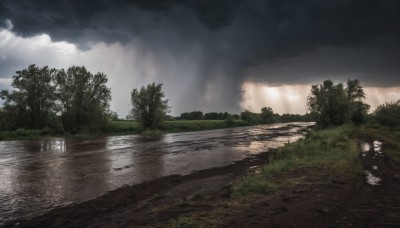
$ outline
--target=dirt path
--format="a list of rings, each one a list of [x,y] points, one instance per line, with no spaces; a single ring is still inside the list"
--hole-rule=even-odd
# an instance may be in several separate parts
[[[5,226],[38,227],[89,227],[164,226],[168,224],[172,226],[179,226],[179,222],[171,223],[171,219],[186,218],[189,223],[223,227],[249,227],[282,226],[323,227],[398,227],[400,223],[400,187],[399,164],[385,155],[380,141],[360,141],[361,152],[360,158],[365,169],[365,175],[354,179],[330,175],[328,170],[299,170],[290,173],[289,178],[295,182],[292,186],[268,195],[257,195],[240,199],[230,196],[229,185],[235,180],[255,170],[268,159],[268,153],[264,153],[228,166],[201,171],[187,176],[170,176],[133,186],[125,187],[111,192],[95,200],[54,210],[42,216],[34,218],[28,221],[16,221]],[[317,178],[311,175],[317,173],[325,173]]]

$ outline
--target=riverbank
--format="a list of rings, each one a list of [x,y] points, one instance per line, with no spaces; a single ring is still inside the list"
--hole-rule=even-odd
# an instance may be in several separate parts
[[[400,224],[400,212],[397,206],[399,201],[398,193],[400,189],[399,165],[400,133],[389,128],[360,127],[356,128],[348,126],[309,134],[305,139],[277,150],[273,153],[263,153],[224,167],[205,170],[184,176],[175,175],[161,178],[137,185],[120,188],[94,200],[57,209],[28,221],[15,221],[21,226],[78,227],[76,226],[103,227],[115,226],[120,227],[130,226],[139,227],[236,227],[269,225],[284,226],[363,226],[373,225],[380,226],[388,226]],[[368,182],[371,176],[378,180],[374,185]]]
[[[140,123],[133,121],[112,121],[100,131],[94,132],[81,133],[73,135],[52,129],[43,129],[39,130],[25,129],[18,129],[14,131],[6,131],[0,132],[0,141],[5,140],[34,140],[52,137],[91,137],[109,135],[143,134],[146,135],[157,135],[169,133],[185,132],[220,129],[237,127],[258,125],[256,124],[251,124],[242,120],[236,120],[231,124],[227,124],[225,120],[193,120],[189,121],[183,120],[177,121],[166,121],[158,128],[154,130],[144,130]]]

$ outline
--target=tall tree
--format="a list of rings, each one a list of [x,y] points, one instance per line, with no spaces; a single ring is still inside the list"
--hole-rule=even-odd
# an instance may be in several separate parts
[[[134,118],[142,123],[145,128],[154,128],[158,126],[165,118],[168,110],[168,100],[163,98],[166,96],[162,90],[162,84],[157,84],[153,82],[152,84],[148,84],[146,87],[144,86],[139,90],[135,88],[131,93],[131,104],[132,106],[131,113]]]
[[[56,69],[50,69],[46,66],[40,68],[34,65],[30,65],[28,68],[21,71],[17,71],[15,77],[14,75],[12,85],[16,90],[11,91],[7,90],[2,90],[0,93],[0,97],[5,100],[4,109],[6,111],[14,111],[16,116],[21,117],[16,119],[18,127],[25,127],[37,129],[45,127],[48,120],[48,117],[54,106],[54,102],[55,98],[54,93],[54,86],[52,82],[52,79],[56,72]],[[21,124],[27,117],[30,121],[24,126],[26,124]]]
[[[331,80],[327,80],[320,84],[312,85],[311,92],[307,99],[307,106],[311,113],[317,116],[317,123],[322,126],[339,125],[347,122],[350,120],[351,110],[349,102],[342,83],[337,84],[335,85]]]
[[[351,119],[353,123],[358,124],[364,123],[370,107],[369,105],[363,102],[363,99],[365,99],[366,95],[364,91],[362,86],[360,85],[360,81],[356,79],[354,80],[348,79],[347,83],[347,87],[345,91],[349,102],[350,102],[351,110],[352,114]]]
[[[268,107],[263,107],[261,110],[261,116],[260,114],[262,122],[267,123],[273,123],[274,121],[274,114],[272,108]]]
[[[360,101],[365,98],[366,95],[361,85],[360,86],[360,81],[356,79],[354,80],[348,79],[347,84],[346,90],[345,91],[349,101],[352,102]]]
[[[102,73],[92,74],[85,67],[73,66],[66,71],[61,69],[56,76],[56,83],[57,87],[56,91],[56,95],[58,99],[58,111],[60,112],[64,129],[66,131],[74,134],[81,130],[85,126],[89,128],[89,130],[95,130],[107,121],[109,112],[109,103],[111,99],[111,90],[106,85],[108,80],[106,75]]]

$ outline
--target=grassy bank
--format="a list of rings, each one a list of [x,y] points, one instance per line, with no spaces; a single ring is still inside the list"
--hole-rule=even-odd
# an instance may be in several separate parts
[[[109,127],[107,128],[107,132],[113,134],[130,133],[128,134],[149,133],[163,133],[184,132],[205,130],[220,129],[224,128],[233,127],[248,126],[249,124],[245,121],[239,120],[235,120],[233,125],[229,126],[227,125],[226,121],[222,120],[180,120],[178,121],[167,121],[163,122],[161,126],[156,129],[151,131],[143,129],[139,122],[133,121],[111,121]]]
[[[112,121],[102,129],[95,132],[85,132],[74,135],[74,137],[87,137],[101,135],[130,134],[141,134],[156,135],[165,133],[184,132],[206,130],[221,129],[231,127],[250,126],[248,122],[241,120],[236,120],[229,126],[225,120],[193,120],[189,121],[183,120],[178,121],[166,121],[158,128],[154,130],[145,130],[138,121]],[[6,131],[0,132],[0,140],[37,139],[54,136],[72,136],[63,132],[49,129],[36,130],[26,129],[18,129],[14,131]]]
[[[359,152],[357,143],[357,139],[353,135],[354,127],[348,126],[345,126],[336,128],[308,133],[305,138],[294,143],[288,144],[283,147],[276,149],[275,153],[268,164],[264,167],[259,174],[249,176],[238,182],[232,188],[232,192],[234,196],[243,196],[252,193],[268,193],[295,183],[303,182],[307,182],[307,178],[319,178],[322,176],[334,174],[357,175],[362,174],[362,169],[358,157]],[[299,173],[304,173],[304,179],[292,179],[290,173],[292,172]]]

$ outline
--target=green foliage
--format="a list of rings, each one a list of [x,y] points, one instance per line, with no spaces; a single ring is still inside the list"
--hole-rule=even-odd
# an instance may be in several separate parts
[[[199,120],[203,119],[203,112],[199,111],[193,111],[191,112],[186,112],[181,114],[181,119],[186,120]]]
[[[261,116],[260,114],[261,120],[264,123],[274,123],[275,121],[274,114],[272,108],[268,107],[263,107],[261,110]]]
[[[276,189],[277,186],[264,178],[263,176],[259,175],[257,176],[250,176],[246,177],[242,180],[234,185],[233,184],[232,190],[232,194],[237,197],[244,196],[251,193],[257,193],[264,194],[272,192]]]
[[[384,104],[378,106],[374,112],[374,116],[376,121],[381,124],[387,126],[400,126],[400,100],[396,102],[387,102]]]
[[[17,71],[13,79],[12,86],[16,89],[12,91],[4,90],[0,91],[0,97],[5,101],[4,106],[0,111],[0,130],[12,131],[18,128],[36,129],[51,128],[53,132],[58,132],[62,127],[66,132],[74,134],[81,131],[89,132],[100,131],[104,128],[108,120],[109,108],[109,102],[111,99],[111,94],[110,89],[106,87],[107,79],[106,75],[99,73],[94,75],[89,72],[83,67],[70,67],[66,72],[63,70],[50,69],[46,66],[42,68],[31,65],[28,68],[21,71]]]
[[[37,129],[41,129],[49,124],[49,114],[53,111],[55,98],[54,95],[54,86],[52,83],[52,79],[56,71],[55,69],[50,69],[46,66],[42,68],[37,67],[31,64],[28,68],[21,71],[17,71],[15,77],[14,75],[12,85],[16,90],[11,91],[3,90],[0,92],[0,96],[5,102],[3,112],[8,113],[14,116],[9,119],[14,126],[8,126],[5,128],[14,128],[21,127]],[[5,118],[7,114],[2,117]]]
[[[249,123],[255,124],[254,123],[260,122],[259,119],[260,121],[259,115],[255,113],[253,113],[246,109],[242,113],[241,111],[240,118],[243,120]]]
[[[289,143],[282,147],[276,149],[274,155],[263,169],[261,173],[247,178],[235,184],[232,189],[234,195],[245,195],[249,193],[267,193],[274,190],[280,186],[280,183],[285,182],[285,179],[279,178],[286,173],[300,169],[304,172],[314,169],[319,170],[324,169],[331,173],[343,173],[357,175],[362,174],[362,168],[358,158],[359,153],[359,149],[357,145],[357,140],[351,138],[354,129],[346,125],[340,127],[308,133],[305,138],[293,143]]]
[[[204,119],[207,120],[225,120],[230,114],[227,112],[221,113],[223,112],[216,113],[218,112],[208,112],[210,113],[205,113],[204,115]]]
[[[361,101],[366,97],[363,89],[358,80],[347,80],[347,86],[345,90],[342,83],[336,84],[329,80],[324,81],[322,84],[312,85],[311,92],[307,99],[307,106],[311,113],[316,116],[318,125],[325,127],[344,124],[350,122],[350,120],[354,123],[359,124],[364,123],[370,106]]]
[[[290,171],[293,167],[294,163],[292,160],[278,160],[271,162],[271,163],[264,167],[262,172],[264,176],[271,176],[280,174],[284,172]]]
[[[335,85],[331,80],[327,80],[322,83],[324,84],[313,85],[311,90],[311,94],[308,96],[307,103],[308,108],[311,112],[316,113],[318,117],[317,122],[320,126],[326,127],[332,125],[340,125],[346,123],[350,120],[350,105],[344,90],[342,83]]]
[[[226,125],[229,127],[233,127],[235,125],[235,121],[233,116],[231,115],[229,115],[225,120]]]
[[[347,84],[347,88],[346,86],[345,92],[349,101],[352,102],[358,101],[362,101],[366,96],[365,92],[364,92],[359,80],[355,79],[355,80],[348,79]]]
[[[119,119],[118,114],[116,112],[112,111],[111,110],[108,114],[108,119],[112,121],[118,121]]]
[[[105,125],[108,120],[109,107],[109,103],[111,99],[111,90],[106,86],[107,80],[107,76],[102,73],[92,74],[84,67],[73,66],[66,71],[60,70],[55,77],[56,87],[56,96],[58,100],[58,110],[61,114],[62,122],[65,131],[74,134],[80,131],[99,131]]]
[[[165,95],[162,89],[162,84],[158,84],[153,83],[146,86],[148,87],[143,86],[140,90],[134,88],[131,94],[131,106],[132,104],[131,114],[134,118],[143,124],[144,128],[155,128],[159,126],[163,122],[166,117],[166,114],[168,110],[168,100],[164,100]]]
[[[165,132],[176,132],[193,131],[208,130],[226,128],[227,126],[226,121],[222,120],[198,120],[188,121],[180,120],[178,121],[165,121],[160,127],[159,125],[159,129]],[[244,121],[239,120],[235,120],[234,123],[233,127],[246,126],[248,126],[248,123]]]
[[[354,124],[358,125],[367,122],[368,114],[369,108],[370,110],[370,105],[366,104],[361,101],[355,101],[351,103],[352,111],[352,115],[351,119]]]

